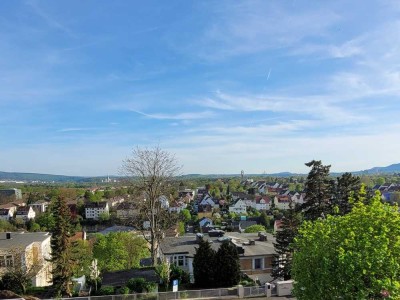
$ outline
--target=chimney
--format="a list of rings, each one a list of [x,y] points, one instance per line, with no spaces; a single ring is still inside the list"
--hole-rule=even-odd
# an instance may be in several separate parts
[[[7,240],[11,239],[11,232],[6,232],[6,238]]]

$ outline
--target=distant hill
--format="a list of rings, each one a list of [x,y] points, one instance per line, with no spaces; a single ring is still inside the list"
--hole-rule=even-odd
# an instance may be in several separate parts
[[[384,167],[373,167],[373,168],[361,171],[354,172],[352,173],[367,174],[373,174],[396,173],[400,173],[400,163],[396,163],[398,164],[392,164],[388,166]]]
[[[48,174],[29,173],[9,172],[0,172],[0,181],[12,181],[35,182],[53,182],[57,183],[76,182],[98,182],[107,177],[105,176],[90,177],[78,176],[54,175]],[[350,173],[361,175],[359,174],[385,174],[400,173],[400,163],[394,164],[384,167],[375,167],[370,169],[359,171],[354,171]],[[187,174],[178,177],[185,179],[192,178],[217,178],[240,177],[240,174]],[[294,173],[288,172],[278,172],[280,173],[260,174],[246,174],[246,177],[279,177],[302,176],[306,176],[307,174]],[[331,176],[340,176],[344,172],[332,172]],[[117,176],[110,176],[110,179],[121,178]]]
[[[56,182],[60,183],[71,182],[89,182],[93,181],[93,178],[80,176],[53,175],[49,174],[28,173],[10,172],[0,172],[0,181],[9,181],[40,182]]]

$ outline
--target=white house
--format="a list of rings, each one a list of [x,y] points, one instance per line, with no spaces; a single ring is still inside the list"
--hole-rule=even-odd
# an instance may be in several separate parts
[[[15,217],[18,219],[22,219],[23,221],[27,221],[35,218],[36,214],[32,207],[28,206],[20,206],[22,207],[18,207],[16,213],[15,212]]]
[[[181,201],[175,201],[170,204],[169,209],[170,213],[171,212],[179,213],[188,206],[187,205],[185,202]]]
[[[9,220],[13,217],[13,210],[10,208],[4,208],[0,209],[0,219],[8,221]]]
[[[45,212],[48,206],[49,206],[49,202],[42,200],[40,200],[36,202],[28,205],[28,206],[32,207],[35,212],[41,213]]]
[[[247,212],[246,206],[246,202],[244,200],[240,199],[238,199],[235,203],[230,206],[229,207],[229,212],[232,212],[238,214],[242,214]]]
[[[291,202],[291,197],[287,195],[278,195],[274,197],[274,201],[275,207],[282,210],[286,210],[289,209],[289,206]]]
[[[257,210],[269,210],[271,207],[272,202],[269,196],[257,196],[252,203],[252,207],[256,209]]]
[[[99,202],[89,202],[85,204],[85,215],[86,219],[89,219],[98,220],[101,214],[109,214],[109,206],[107,202],[106,201],[103,201]]]
[[[169,206],[169,201],[167,197],[164,195],[163,195],[159,197],[159,201],[161,202],[161,208],[168,209],[170,205]]]
[[[51,235],[44,232],[14,232],[10,233],[0,233],[0,276],[11,268],[21,268],[31,270],[36,274],[32,279],[32,285],[35,287],[39,287],[48,286],[52,284],[51,264],[49,260],[51,256],[51,250],[50,241]]]

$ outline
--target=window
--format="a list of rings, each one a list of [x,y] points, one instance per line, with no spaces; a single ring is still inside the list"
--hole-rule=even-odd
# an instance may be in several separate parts
[[[184,264],[185,260],[185,257],[183,256],[178,256],[178,266],[182,266],[186,265]]]
[[[254,260],[254,269],[261,269],[263,268],[262,263],[262,258],[257,258],[255,259]]]
[[[178,266],[186,266],[186,257],[182,255],[174,255],[176,256],[171,256],[170,258],[170,262]]]
[[[14,265],[13,256],[11,255],[7,255],[5,258],[5,265],[8,266],[12,267]]]

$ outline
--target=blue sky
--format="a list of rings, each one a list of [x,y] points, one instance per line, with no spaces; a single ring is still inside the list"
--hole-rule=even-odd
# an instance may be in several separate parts
[[[183,173],[269,173],[282,171],[307,172],[304,163],[316,158],[332,166],[332,171],[351,171],[400,162],[400,117],[400,7],[396,1],[220,1],[18,1],[0,1],[0,170],[75,175],[94,175],[117,174],[122,162],[135,146],[150,147],[157,145],[175,154]]]

